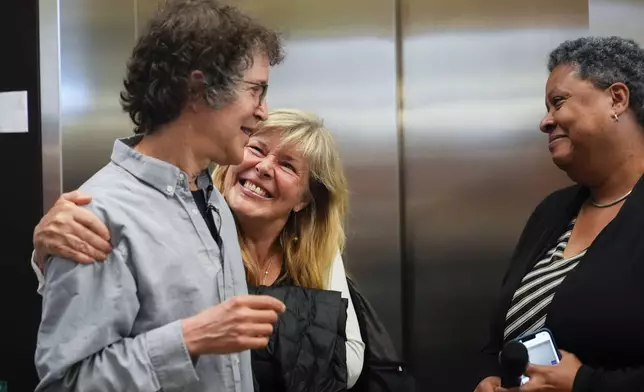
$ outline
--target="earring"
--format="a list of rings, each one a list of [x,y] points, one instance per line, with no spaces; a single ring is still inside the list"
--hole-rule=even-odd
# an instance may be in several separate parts
[[[296,217],[296,213],[297,212],[293,211],[293,215],[294,229],[294,235],[293,239],[295,243],[296,242],[300,239],[299,238],[297,234],[297,226]]]
[[[619,117],[615,112],[613,115],[613,119],[614,118],[616,122],[619,122]]]

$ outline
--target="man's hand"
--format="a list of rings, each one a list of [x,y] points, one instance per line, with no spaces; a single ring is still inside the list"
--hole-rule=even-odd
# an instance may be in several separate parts
[[[194,356],[205,354],[220,354],[240,352],[249,349],[264,348],[268,343],[269,338],[273,331],[273,324],[278,320],[278,313],[284,312],[285,306],[282,302],[270,296],[258,295],[247,295],[234,297],[218,305],[212,307],[182,322],[184,340],[189,353]]]

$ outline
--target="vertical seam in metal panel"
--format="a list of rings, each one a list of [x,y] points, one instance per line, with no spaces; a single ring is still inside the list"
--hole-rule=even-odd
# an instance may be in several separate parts
[[[587,27],[589,34],[592,33],[591,26],[591,14],[590,16],[591,10],[590,12],[591,6],[591,2],[594,0],[588,0],[587,5]]]
[[[37,94],[38,98],[37,103],[37,107],[40,117],[40,122],[39,126],[40,130],[38,137],[40,146],[40,170],[42,205],[40,206],[44,209],[39,213],[44,214],[45,185],[44,176],[44,172],[43,141],[43,118],[42,114],[43,112],[41,107],[42,103],[42,84],[41,80],[42,76],[42,54],[40,48],[43,33],[41,27],[41,5],[39,1],[36,6],[37,24],[37,29],[36,34],[39,47],[37,53]],[[29,105],[29,101],[27,101],[27,105]]]
[[[138,0],[134,0],[133,2],[134,22],[134,39],[135,43],[138,37],[139,26],[138,15]]]
[[[403,50],[404,39],[403,32],[403,19],[402,0],[394,0],[395,16],[394,26],[395,46],[396,98],[396,117],[398,158],[399,224],[399,237],[401,264],[401,311],[402,323],[401,327],[402,351],[403,358],[410,363],[413,325],[413,279],[412,260],[409,260],[407,249],[407,229],[406,225],[407,219],[405,183],[405,167],[404,118],[404,73]]]
[[[57,49],[56,66],[57,70],[56,75],[57,80],[56,101],[58,118],[56,122],[57,128],[57,148],[58,158],[57,162],[58,170],[58,189],[60,194],[64,191],[63,186],[63,177],[64,173],[63,168],[63,136],[62,119],[63,115],[62,106],[62,46],[61,19],[61,0],[56,0],[56,43]],[[53,200],[50,206],[53,206],[55,200]]]
[[[40,0],[38,5],[39,31],[39,72],[41,145],[43,205],[43,212],[49,210],[62,192],[62,147],[61,124],[61,42],[60,19],[60,0]],[[49,50],[53,45],[55,49],[52,56]],[[48,51],[44,56],[43,51]]]

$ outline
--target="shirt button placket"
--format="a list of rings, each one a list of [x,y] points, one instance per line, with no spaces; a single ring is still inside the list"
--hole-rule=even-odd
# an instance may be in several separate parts
[[[240,365],[239,354],[232,354],[232,363],[234,379],[233,378],[234,383],[234,387],[235,391],[240,391],[241,386],[241,382]]]

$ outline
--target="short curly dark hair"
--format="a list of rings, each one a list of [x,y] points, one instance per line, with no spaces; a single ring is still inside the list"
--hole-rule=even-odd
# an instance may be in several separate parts
[[[244,71],[251,67],[254,55],[261,53],[267,55],[271,66],[278,64],[284,59],[282,40],[279,34],[263,26],[234,7],[221,4],[215,0],[167,0],[159,9],[138,40],[127,65],[127,73],[124,83],[124,90],[120,95],[123,110],[128,113],[135,125],[135,134],[152,133],[159,127],[176,119],[189,100],[198,94],[214,107],[221,107],[235,98],[237,85]],[[205,76],[205,89],[197,91],[191,88],[191,71],[200,70]]]
[[[570,64],[576,66],[578,74],[581,79],[591,81],[596,88],[604,89],[618,82],[624,83],[630,90],[630,100],[629,105],[636,115],[639,124],[644,126],[644,50],[633,40],[612,36],[610,37],[585,37],[573,40],[565,41],[549,54],[548,68],[551,73],[560,64]]]

